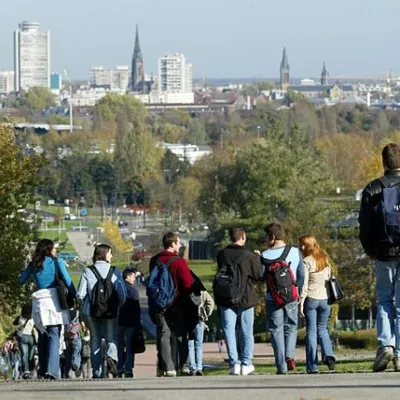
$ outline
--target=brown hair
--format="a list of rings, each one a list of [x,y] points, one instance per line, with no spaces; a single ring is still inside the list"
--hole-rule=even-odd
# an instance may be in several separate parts
[[[172,244],[177,242],[179,237],[179,235],[173,232],[169,232],[165,234],[162,239],[162,242],[164,249],[168,249],[168,248],[172,247]]]
[[[299,240],[300,247],[305,246],[302,250],[303,257],[313,256],[316,261],[317,266],[316,271],[319,272],[329,266],[329,262],[328,258],[319,245],[315,237],[311,235],[304,235]]]
[[[284,240],[285,234],[284,228],[281,224],[275,222],[268,224],[264,229],[264,231],[271,241],[274,236],[276,240]]]
[[[109,246],[105,244],[101,244],[96,246],[94,252],[92,260],[94,265],[96,262],[97,261],[106,261],[106,256],[111,249],[112,252],[112,248]]]
[[[229,233],[230,240],[234,243],[235,243],[242,239],[245,234],[244,228],[242,227],[237,226],[230,228]]]
[[[42,239],[37,243],[35,251],[33,255],[31,263],[34,268],[39,271],[43,270],[43,264],[44,262],[46,257],[52,257],[51,253],[54,247],[54,243],[52,240],[46,239]]]
[[[400,167],[400,145],[396,143],[390,143],[384,147],[382,151],[382,159],[384,166],[385,167],[389,169],[399,169]]]

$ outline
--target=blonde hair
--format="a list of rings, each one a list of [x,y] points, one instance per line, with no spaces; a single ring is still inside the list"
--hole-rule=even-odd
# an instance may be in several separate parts
[[[303,258],[312,255],[316,261],[316,271],[319,272],[329,266],[329,261],[327,256],[321,248],[318,243],[315,237],[311,235],[304,235],[299,240],[300,246],[302,249]]]

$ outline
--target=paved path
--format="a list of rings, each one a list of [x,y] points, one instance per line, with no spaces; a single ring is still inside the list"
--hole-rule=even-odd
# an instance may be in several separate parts
[[[380,374],[331,374],[275,376],[217,377],[153,378],[149,379],[115,380],[92,382],[75,381],[65,382],[17,383],[0,384],[1,400],[21,400],[80,399],[84,400],[89,399],[104,400],[102,399],[125,400],[131,398],[137,400],[152,400],[156,399],[169,400],[181,399],[190,400],[205,399],[209,400],[218,399],[240,400],[247,399],[255,400],[276,399],[282,400],[289,399],[316,400],[341,399],[394,399],[400,397],[400,385],[399,374],[391,373]]]
[[[85,262],[90,262],[93,256],[94,249],[92,245],[88,246],[87,244],[88,240],[88,236],[87,232],[67,232],[68,239],[75,249],[81,260]]]

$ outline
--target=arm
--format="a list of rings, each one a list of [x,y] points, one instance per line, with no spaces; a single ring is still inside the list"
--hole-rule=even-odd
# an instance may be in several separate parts
[[[19,283],[22,285],[26,283],[26,282],[29,278],[33,272],[33,268],[31,264],[29,264],[27,268],[23,271],[19,277]]]
[[[67,286],[72,294],[75,296],[76,296],[76,290],[71,278],[70,277],[66,268],[66,265],[63,259],[59,257],[57,259],[60,273],[62,278],[64,282]]]
[[[114,284],[115,289],[117,292],[119,300],[119,305],[120,307],[125,303],[127,294],[126,293],[126,288],[120,270],[116,268],[114,271],[114,273],[117,278]]]
[[[253,255],[251,261],[251,269],[252,277],[253,281],[262,281],[263,279],[263,271],[261,263],[261,259],[259,255]]]
[[[213,312],[215,305],[214,301],[211,295],[207,292],[202,292],[202,293],[204,296],[204,309],[206,312],[208,317],[210,317]]]
[[[87,283],[86,268],[81,275],[77,290],[77,298],[83,301],[87,295],[87,291],[88,285]]]
[[[360,227],[359,238],[366,254],[372,255],[372,222],[374,214],[373,208],[369,194],[364,190],[362,194],[362,198],[361,203],[358,220]]]
[[[303,262],[303,258],[300,249],[299,252],[299,263],[297,267],[296,275],[296,279],[297,285],[299,289],[299,293],[301,293],[304,281],[305,271],[304,273],[305,269]]]
[[[310,265],[308,261],[304,260],[303,262],[304,268],[304,283],[302,287],[301,294],[301,300],[304,300],[307,296],[308,292],[309,278],[310,269]]]
[[[177,269],[177,276],[179,281],[181,285],[182,290],[187,291],[189,292],[192,287],[194,280],[191,273],[188,265],[185,259],[181,258],[175,262],[179,262],[179,266]]]

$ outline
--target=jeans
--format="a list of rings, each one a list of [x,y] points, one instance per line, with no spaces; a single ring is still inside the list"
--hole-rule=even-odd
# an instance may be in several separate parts
[[[157,331],[158,368],[163,371],[170,371],[182,369],[188,358],[188,331],[184,317],[183,308],[180,304],[173,304],[164,314],[155,314],[155,319]]]
[[[104,337],[106,344],[106,357],[109,357],[116,361],[118,360],[117,348],[118,336],[118,318],[110,319],[96,319],[91,317],[87,317],[87,321],[91,336],[91,360],[93,372],[93,378],[103,378],[103,358],[101,349],[102,339]]]
[[[236,365],[243,365],[247,366],[252,365],[253,354],[254,350],[254,338],[253,334],[254,316],[254,307],[248,308],[242,308],[236,307],[230,308],[220,307],[221,311],[221,321],[223,330],[225,335],[230,367],[232,368]],[[237,323],[239,326],[239,339],[241,353],[239,357],[238,350],[237,331],[236,329]]]
[[[400,357],[400,262],[394,261],[376,261],[376,275],[377,307],[377,338],[379,347],[393,346],[395,350],[395,357]]]
[[[60,339],[61,325],[55,325],[53,326],[47,326],[44,333],[39,333],[38,345],[39,365],[39,374],[43,377],[47,374],[59,379],[60,365],[60,356],[59,352],[60,346]]]
[[[19,365],[20,367],[20,361],[18,360],[16,360],[13,366],[12,375],[13,380],[18,380],[20,376]]]
[[[33,360],[35,348],[33,335],[28,335],[24,334],[19,337],[19,345],[21,353],[22,374],[23,373],[29,373],[31,370],[33,366]]]
[[[74,371],[81,369],[81,352],[82,344],[81,339],[79,334],[77,337],[73,338],[66,339],[65,342],[66,347],[65,354],[65,372],[64,376],[68,379],[71,369]]]
[[[307,372],[313,372],[318,371],[318,342],[321,346],[321,351],[324,358],[328,356],[333,357],[333,353],[331,339],[330,339],[327,327],[331,311],[331,307],[327,300],[321,300],[306,298],[304,306],[304,311],[306,322],[306,358]]]
[[[132,351],[132,344],[134,335],[136,328],[132,327],[119,326],[118,331],[118,373],[127,373],[131,374],[134,367],[135,355]]]
[[[287,367],[286,358],[294,359],[297,339],[298,317],[298,305],[297,301],[292,302],[279,309],[274,302],[266,301],[266,308],[267,326],[271,336],[271,341],[274,353],[276,367],[278,372],[287,372]]]
[[[193,332],[194,340],[189,340],[188,344],[189,356],[189,369],[195,371],[202,371],[203,367],[202,363],[203,357],[203,350],[204,328],[205,325],[203,321],[200,321],[196,326]]]

